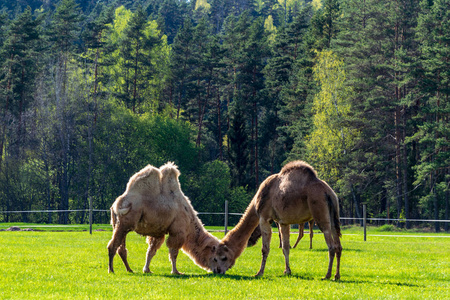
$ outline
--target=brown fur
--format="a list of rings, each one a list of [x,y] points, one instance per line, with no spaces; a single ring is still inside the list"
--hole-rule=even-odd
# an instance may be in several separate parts
[[[111,224],[113,228],[113,237],[108,244],[109,256],[109,272],[113,272],[113,259],[117,251],[123,261],[127,271],[132,272],[127,261],[127,251],[125,243],[127,233],[133,231],[146,236],[149,247],[147,253],[146,262],[143,271],[148,273],[151,260],[164,241],[166,233],[168,236],[166,243],[169,249],[169,256],[172,263],[172,273],[180,274],[176,267],[176,259],[180,248],[190,256],[195,263],[208,271],[211,257],[219,243],[218,239],[207,232],[204,228],[189,200],[182,192],[178,179],[180,173],[175,165],[170,162],[158,169],[149,165],[131,177],[127,185],[126,191],[116,199],[111,208]]]
[[[340,279],[340,260],[342,249],[340,242],[339,202],[336,194],[326,183],[318,178],[314,169],[308,164],[302,161],[294,161],[285,166],[280,173],[269,176],[261,185],[238,225],[223,238],[216,252],[216,259],[211,267],[214,273],[223,273],[233,265],[246,246],[252,233],[259,224],[263,240],[261,267],[256,276],[263,275],[268,254],[270,250],[270,241],[272,234],[271,223],[275,220],[280,226],[286,268],[284,274],[290,274],[289,257],[289,238],[290,224],[302,224],[314,219],[324,235],[329,251],[329,262],[328,271],[325,277],[327,279],[331,278],[332,267],[335,255],[337,259],[335,279]]]

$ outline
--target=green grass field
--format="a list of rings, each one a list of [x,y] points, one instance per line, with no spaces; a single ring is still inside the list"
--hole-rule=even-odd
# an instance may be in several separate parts
[[[144,238],[134,233],[128,235],[127,243],[130,264],[135,274],[127,274],[119,256],[115,257],[115,274],[107,274],[107,246],[112,231],[79,232],[23,231],[18,232],[0,231],[0,299],[450,299],[450,239],[448,234],[434,234],[379,232],[374,229],[369,230],[368,240],[364,243],[361,229],[343,230],[343,252],[341,266],[341,278],[339,282],[320,280],[325,275],[328,261],[327,247],[321,234],[314,235],[313,250],[309,250],[308,234],[300,243],[298,248],[290,250],[292,276],[283,276],[284,262],[282,252],[278,247],[278,236],[274,235],[264,277],[260,278],[252,277],[259,269],[261,254],[261,241],[254,247],[246,249],[233,268],[224,275],[214,275],[199,268],[184,254],[179,255],[177,266],[184,276],[172,276],[167,247],[163,245],[153,260],[151,267],[153,274],[143,274],[141,271],[145,261],[146,244]],[[292,234],[291,244],[295,241],[297,234]],[[222,237],[224,233],[217,233],[218,238]]]

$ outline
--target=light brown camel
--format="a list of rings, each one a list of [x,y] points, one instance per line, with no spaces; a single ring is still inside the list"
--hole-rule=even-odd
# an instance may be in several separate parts
[[[329,264],[325,279],[330,279],[334,258],[337,257],[335,280],[340,280],[340,260],[342,249],[340,241],[341,234],[340,229],[338,198],[332,189],[323,181],[318,178],[314,169],[308,164],[302,161],[293,161],[283,167],[280,173],[269,176],[260,186],[255,196],[237,225],[222,239],[213,259],[211,267],[214,273],[223,273],[231,267],[244,250],[253,231],[259,224],[262,234],[262,260],[260,269],[256,276],[263,276],[266,262],[270,249],[270,242],[272,234],[271,222],[275,221],[280,224],[283,248],[283,252],[285,259],[285,274],[291,274],[289,263],[289,238],[290,224],[300,224],[314,219],[319,228],[323,232],[325,240],[328,246],[329,258]]]
[[[111,208],[111,223],[113,227],[113,236],[107,247],[109,252],[109,272],[113,274],[113,259],[117,250],[128,272],[133,272],[127,261],[126,236],[131,230],[147,237],[148,249],[143,272],[150,273],[150,264],[151,260],[161,246],[165,239],[165,235],[169,234],[166,243],[169,249],[169,257],[172,264],[172,274],[181,274],[176,267],[176,260],[180,248],[199,266],[207,270],[211,264],[209,260],[219,244],[219,240],[207,232],[204,228],[189,200],[181,190],[178,178],[180,173],[175,165],[170,162],[158,169],[149,165],[131,177],[127,185],[126,191],[116,199]]]

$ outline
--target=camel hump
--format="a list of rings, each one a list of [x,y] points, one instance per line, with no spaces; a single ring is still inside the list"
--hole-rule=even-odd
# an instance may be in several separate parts
[[[307,163],[303,161],[299,160],[295,161],[290,162],[283,167],[280,172],[281,175],[284,175],[292,171],[300,171],[313,177],[317,178],[317,173],[313,167]]]
[[[147,166],[132,176],[129,181],[127,185],[127,193],[137,193],[142,194],[140,193],[151,194],[159,194],[160,188],[160,182],[161,174],[159,170],[151,165],[147,165]]]
[[[180,184],[178,178],[180,174],[180,172],[177,167],[173,162],[169,162],[164,165],[160,167],[161,177],[161,186],[162,192],[166,194],[173,193],[181,193],[181,189]]]

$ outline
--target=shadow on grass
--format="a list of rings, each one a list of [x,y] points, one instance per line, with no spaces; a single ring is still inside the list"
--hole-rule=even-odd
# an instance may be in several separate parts
[[[201,279],[202,278],[208,279],[215,278],[219,278],[235,280],[250,280],[271,279],[269,278],[259,277],[243,275],[236,275],[218,274],[214,274],[210,273],[206,274],[185,274],[181,275],[167,274],[156,274],[152,273],[150,274],[143,274],[143,276],[152,276],[170,278],[183,280],[195,278]],[[129,275],[134,275],[135,273],[131,274]]]
[[[255,277],[257,276],[239,275],[215,274],[211,273],[203,274],[185,274],[181,275],[146,273],[146,274],[135,272],[137,273],[128,273],[129,276],[159,277],[176,279],[177,280],[202,279],[210,279],[214,278],[231,280],[242,281],[244,280],[249,281],[257,281],[261,280],[268,281],[272,281],[279,278],[293,278],[305,281],[314,281],[323,280],[323,282],[330,282],[338,284],[366,284],[387,285],[403,287],[423,287],[423,285],[405,282],[393,281],[388,279],[379,281],[379,278],[372,280],[370,278],[366,279],[347,279],[344,277],[337,281],[331,279],[327,280],[320,277],[316,277],[306,274],[298,274],[269,276]]]
[[[409,287],[416,287],[421,288],[419,287],[424,287],[424,285],[420,285],[406,282],[394,282],[386,280],[387,281],[383,281],[359,280],[342,280],[342,278],[339,282],[343,283],[356,284],[368,284],[387,285],[392,285],[402,287],[400,286]]]

